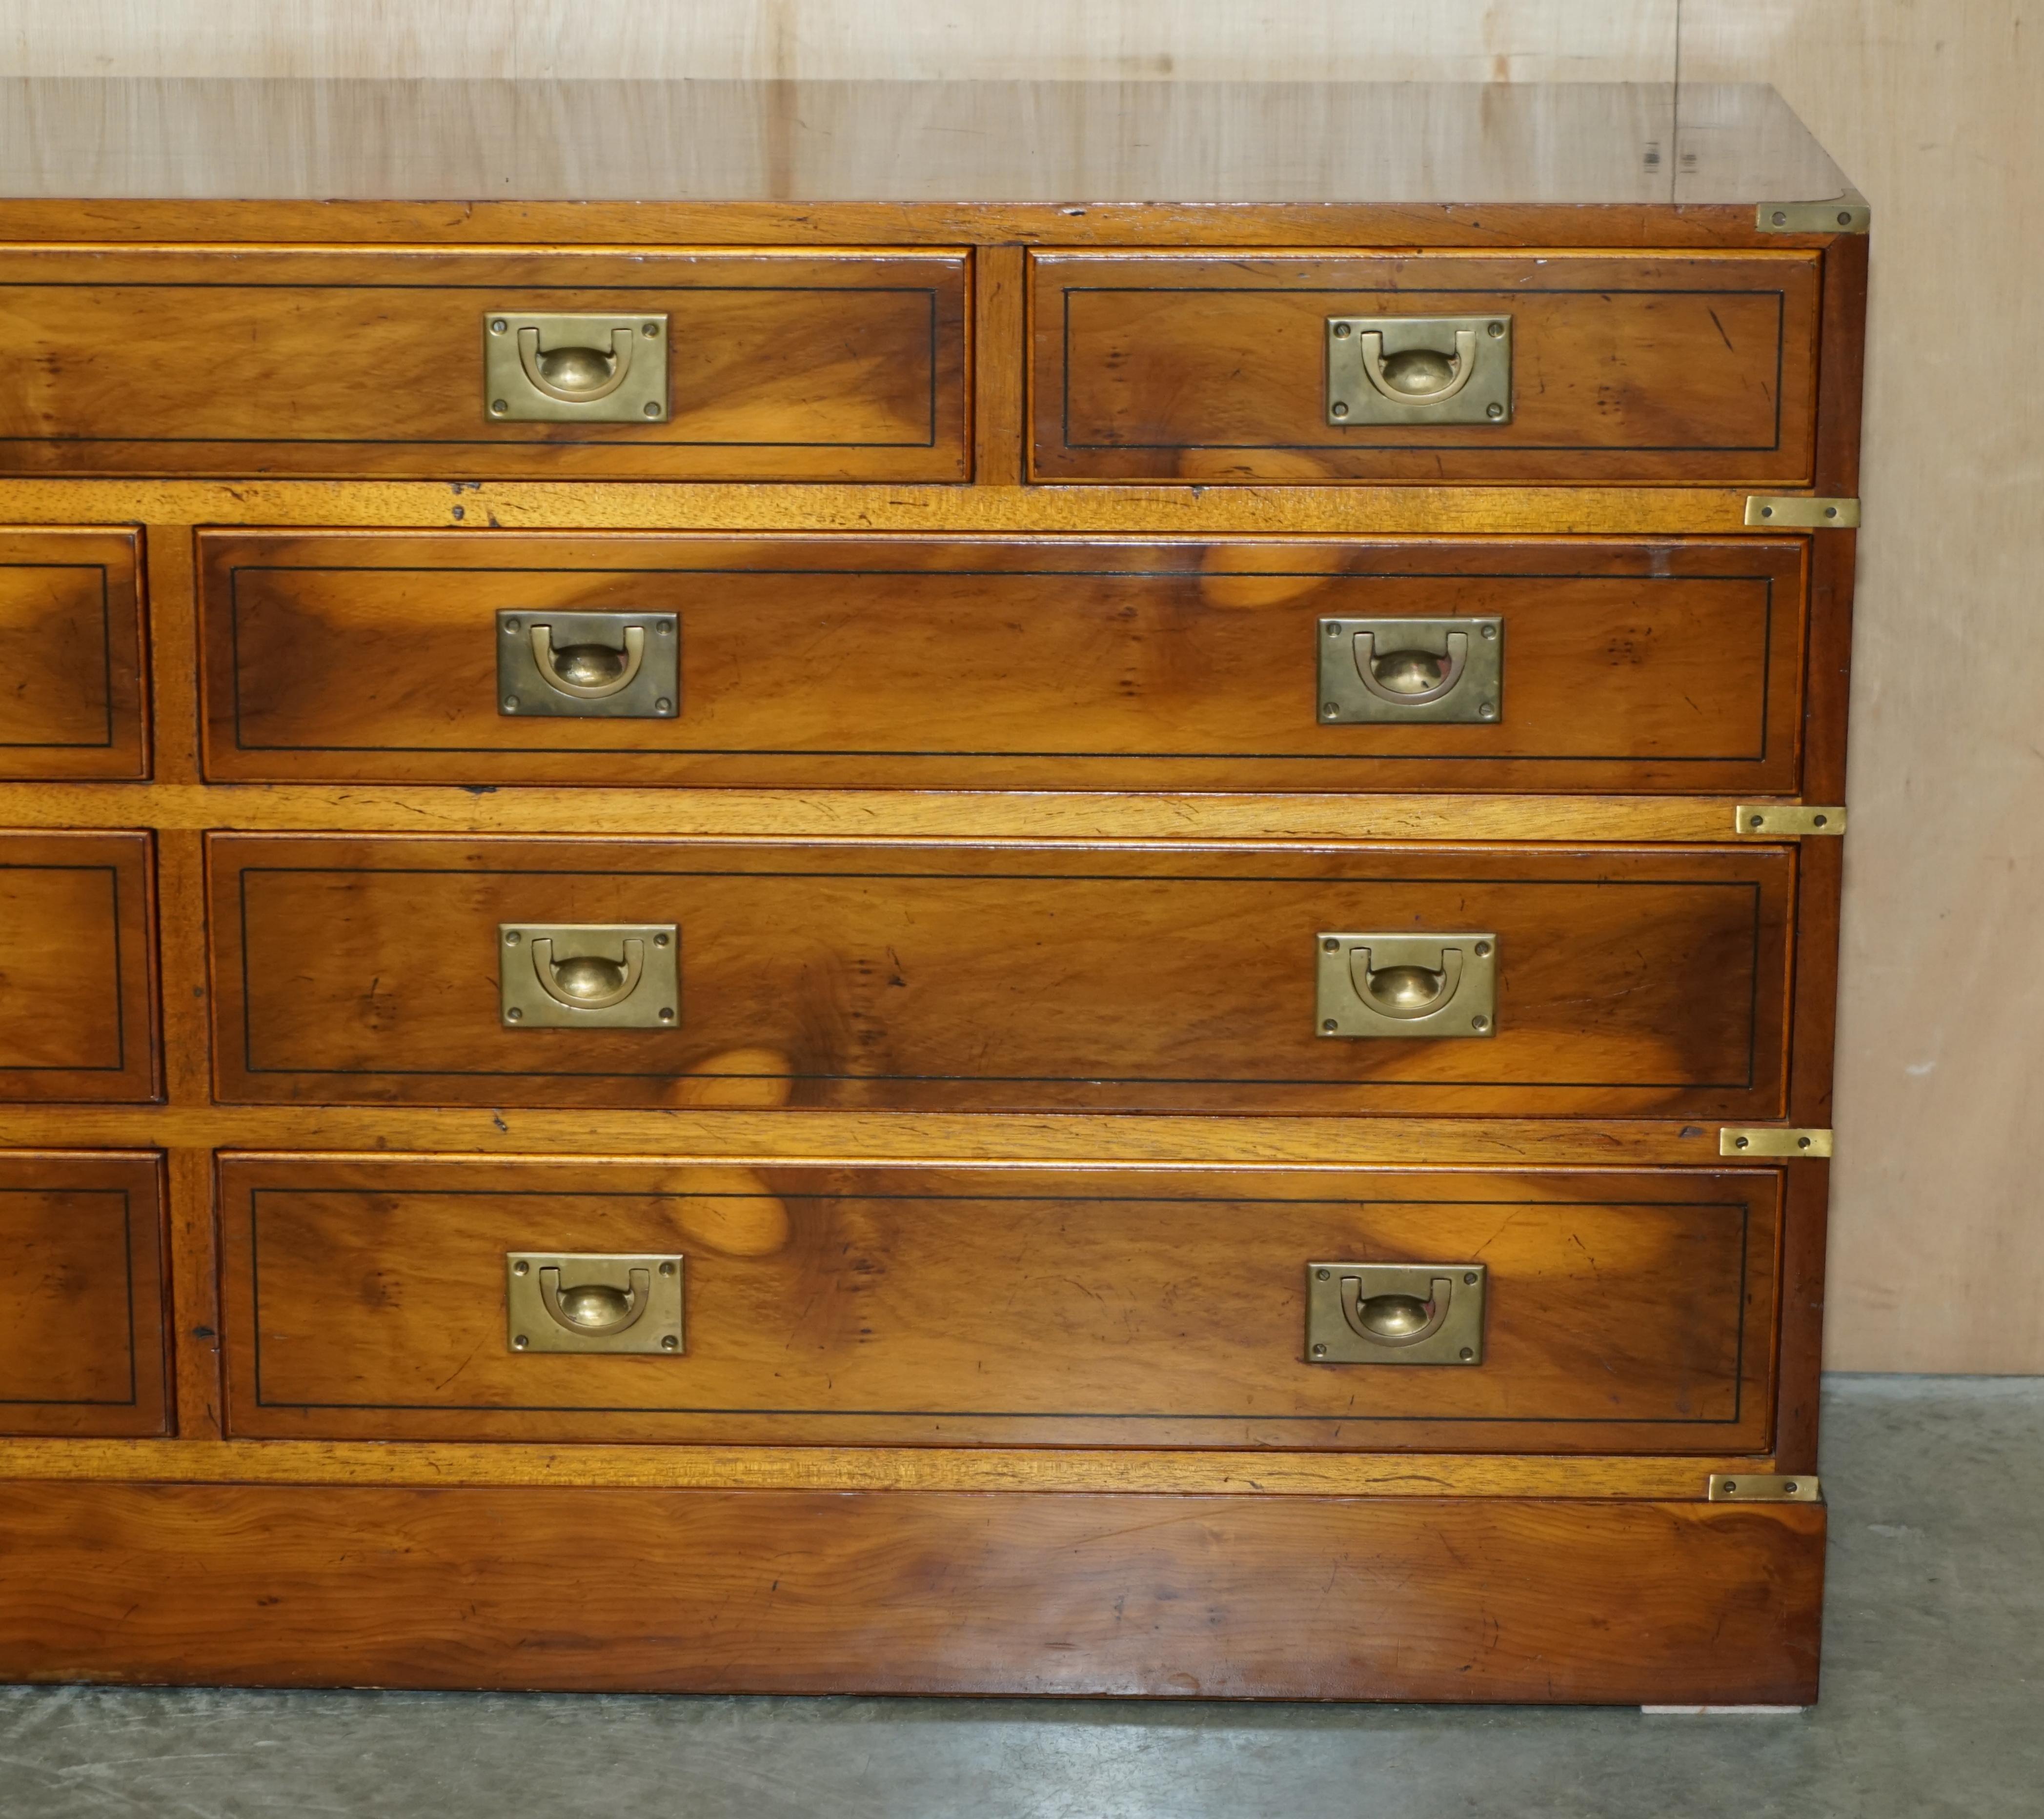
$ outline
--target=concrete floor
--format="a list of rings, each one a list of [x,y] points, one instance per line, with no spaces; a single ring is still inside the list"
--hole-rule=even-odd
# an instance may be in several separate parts
[[[1828,1385],[1823,1463],[1833,1538],[1823,1705],[1798,1716],[1646,1717],[1635,1711],[330,1694],[0,1689],[0,1813],[7,1819],[581,1819],[586,1814],[640,1819],[2016,1819],[2044,1813],[2044,1380],[1854,1378]]]

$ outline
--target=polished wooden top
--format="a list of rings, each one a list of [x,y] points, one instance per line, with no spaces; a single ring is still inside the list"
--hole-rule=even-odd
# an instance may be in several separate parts
[[[1830,199],[1850,192],[1843,176],[1772,89],[1748,85],[963,82],[510,82],[507,81],[20,79],[0,83],[0,196],[22,198],[904,202],[1044,204],[1378,203],[1705,205]]]

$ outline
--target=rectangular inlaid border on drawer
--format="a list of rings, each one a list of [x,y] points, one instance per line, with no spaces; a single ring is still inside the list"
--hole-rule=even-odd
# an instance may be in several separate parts
[[[1355,481],[1505,484],[1808,484],[1815,449],[1820,258],[1810,251],[1622,253],[1554,248],[1487,251],[1246,250],[1239,253],[1046,249],[1031,253],[1032,477],[1043,482],[1132,480],[1294,484]],[[1327,324],[1334,318],[1461,317],[1473,309],[1512,322],[1510,406],[1496,423],[1339,423],[1329,418]],[[1075,323],[1078,298],[1097,320]]]
[[[781,1164],[742,1168],[676,1160],[224,1155],[219,1176],[230,1429],[241,1437],[677,1443],[1207,1445],[1354,1449],[1736,1453],[1763,1449],[1769,1435],[1782,1187],[1779,1170],[1516,1171],[1496,1169],[1351,1171]],[[1488,1265],[1482,1358],[1473,1364],[1314,1364],[1304,1355],[1308,1262],[1330,1257]],[[505,1253],[531,1249],[680,1256],[683,1344],[654,1357],[521,1353],[506,1338]]]
[[[229,1101],[1030,1111],[1353,1111],[1770,1118],[1781,1115],[1796,854],[1788,847],[1282,846],[1078,848],[954,842],[905,846],[825,841],[740,846],[694,841],[210,835],[217,1091]],[[1488,928],[1500,946],[1496,1033],[1478,1041],[1327,1042],[1319,1034],[1316,971],[1324,931],[1353,927]],[[519,1027],[500,1010],[498,925],[598,921],[677,929],[679,1014],[640,1029]]]
[[[208,776],[219,781],[974,789],[1552,790],[1792,792],[1799,776],[1808,546],[1785,538],[1068,538],[217,529],[200,532]],[[1477,611],[1498,616],[1503,714],[1331,724],[1317,704],[1324,616],[1412,620]],[[671,612],[678,696],[669,718],[505,713],[497,685],[498,612]]]
[[[0,671],[15,694],[6,723],[0,725],[0,780],[136,780],[148,775],[142,576],[143,532],[136,528],[0,527]],[[19,597],[31,572],[83,578],[68,601]],[[46,707],[40,723],[46,736],[23,738],[23,716]],[[44,700],[23,701],[25,689]]]
[[[0,1101],[148,1101],[157,1096],[158,1083],[152,835],[141,831],[0,833],[0,974],[6,974],[7,1004],[0,1009]],[[104,918],[95,894],[90,919],[59,920],[82,915],[84,906],[60,894],[39,903],[33,894],[36,875],[105,880]],[[72,1041],[72,1053],[48,1047],[40,1059],[7,1053],[8,1042],[25,1043],[29,1056],[46,1041]],[[12,1035],[4,1033],[10,1015],[18,1015]]]
[[[0,1433],[147,1437],[168,1432],[167,1259],[162,1158],[153,1153],[0,1151],[0,1233],[13,1232],[13,1241],[2,1245],[13,1282],[4,1332],[0,1330],[0,1369],[10,1388],[0,1395]],[[31,1216],[34,1195],[118,1202],[120,1272],[117,1280],[92,1264],[106,1261],[107,1233],[75,1212],[61,1231],[37,1228]],[[125,1394],[33,1394],[38,1375],[60,1367],[88,1375],[108,1375],[86,1352],[117,1345],[124,1352]]]
[[[281,474],[721,481],[958,482],[970,474],[971,253],[959,248],[362,248],[249,246],[0,248],[0,283],[23,358],[36,359],[45,378],[29,408],[0,409],[0,470],[25,474]],[[670,318],[659,345],[670,368],[670,406],[651,420],[561,422],[494,415],[484,370],[485,321],[495,312]],[[878,299],[860,325],[830,299]],[[219,383],[217,348],[235,347],[235,383]],[[880,305],[905,298],[906,314]]]

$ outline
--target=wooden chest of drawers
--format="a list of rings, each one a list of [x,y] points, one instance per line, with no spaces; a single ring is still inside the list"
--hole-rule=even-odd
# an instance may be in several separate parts
[[[501,85],[487,101],[528,128],[514,157],[398,89],[164,83],[52,85],[47,167],[0,208],[0,1226],[19,1272],[0,1358],[0,1679],[1803,1705],[1816,1696],[1824,1525],[1815,1438],[1866,212],[1771,95],[1724,90],[1680,128],[1666,92],[1158,88],[1138,134],[1102,132],[1124,99],[1083,87]],[[1227,147],[1188,176],[1162,148]]]

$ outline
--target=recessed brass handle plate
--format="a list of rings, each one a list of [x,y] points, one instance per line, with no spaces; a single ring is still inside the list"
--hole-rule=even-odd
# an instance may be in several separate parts
[[[1512,317],[1504,315],[1454,317],[1330,317],[1326,319],[1327,422],[1334,428],[1374,424],[1504,424],[1512,419]]]
[[[516,1352],[678,1355],[684,1351],[683,1259],[680,1255],[510,1253],[506,1255],[507,1348]]]
[[[501,1019],[506,1028],[675,1028],[680,1022],[677,925],[544,925],[506,923],[498,926]]]
[[[1451,619],[1322,619],[1318,621],[1320,720],[1324,723],[1481,723],[1497,721],[1502,714],[1503,620],[1494,616]]]
[[[1487,1268],[1479,1264],[1417,1264],[1318,1261],[1307,1264],[1307,1361],[1316,1364],[1481,1364]]]
[[[1496,1033],[1497,937],[1485,932],[1416,934],[1324,932],[1316,936],[1316,1031],[1326,1039],[1489,1038]]]
[[[531,611],[513,608],[496,613],[498,701],[500,716],[673,718],[678,712],[680,626],[675,613]]]
[[[483,316],[484,416],[493,422],[648,423],[666,421],[669,413],[667,315],[549,314],[491,310]]]

